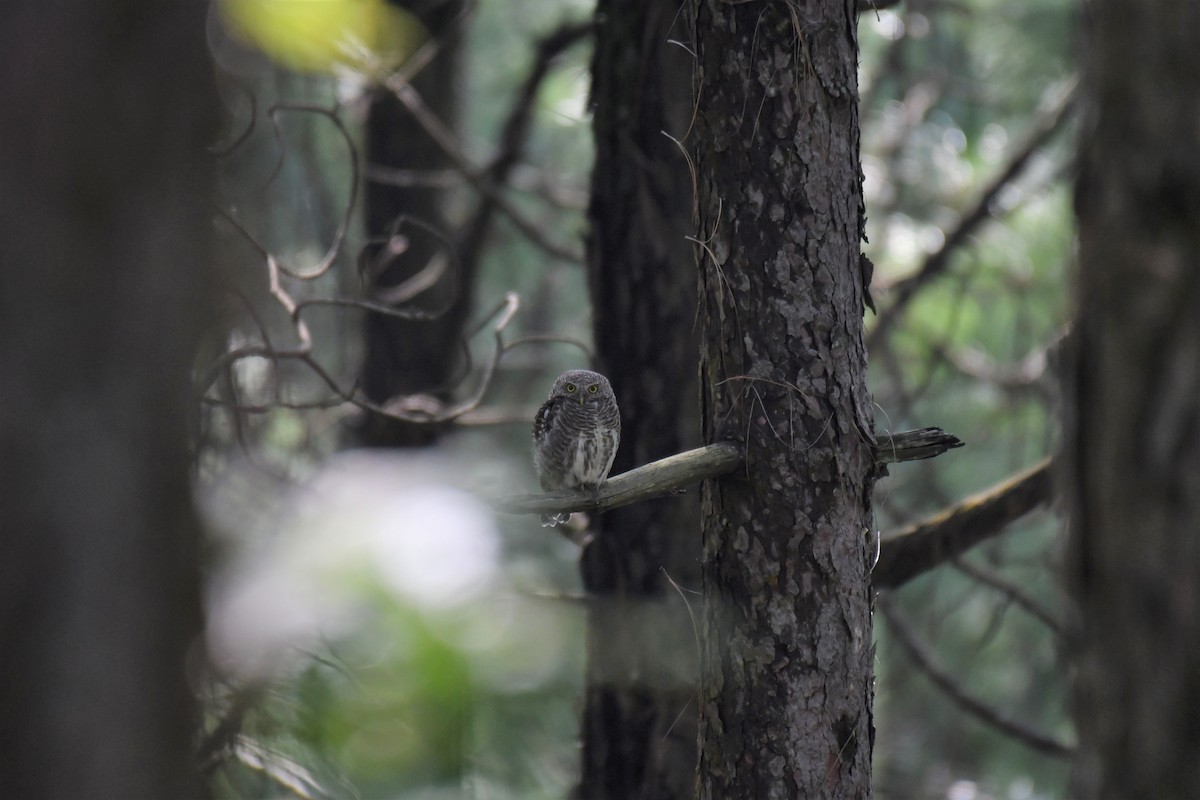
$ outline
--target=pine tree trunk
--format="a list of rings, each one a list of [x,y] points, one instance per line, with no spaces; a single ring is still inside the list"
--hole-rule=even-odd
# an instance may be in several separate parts
[[[0,638],[3,642],[0,669],[0,795],[16,798],[187,798],[201,795],[192,750],[197,719],[186,670],[200,634],[198,532],[190,495],[189,419],[195,408],[189,376],[197,342],[213,306],[211,175],[217,101],[205,40],[206,4],[121,0],[55,9],[29,1],[6,3],[0,37],[0,253],[0,540]]]
[[[683,49],[668,43],[678,12],[674,0],[600,0],[592,91],[597,152],[593,180],[588,255],[600,369],[611,379],[623,414],[622,439],[614,474],[695,446],[700,439],[696,396],[697,346],[694,328],[696,283],[692,250],[685,237],[691,233],[691,179],[681,150],[664,134],[683,135],[691,119],[691,59]],[[601,517],[580,565],[589,596],[587,681],[583,719],[582,780],[578,796],[591,800],[642,800],[689,797],[693,794],[696,762],[695,689],[697,662],[696,641],[685,601],[669,582],[693,589],[699,588],[699,502],[695,494],[617,509]]]
[[[1076,190],[1080,253],[1073,410],[1069,431],[1072,543],[1070,565],[1082,622],[1075,711],[1081,747],[1074,795],[1081,798],[1150,798],[1166,800],[1200,797],[1200,436],[1200,91],[1199,4],[1169,0],[1099,0],[1089,4],[1089,63],[1084,82],[1092,116],[1082,141],[1081,172]]]
[[[856,16],[853,2],[830,0],[801,4],[698,1],[694,8],[698,63],[696,149],[702,340],[702,417],[707,441],[734,437],[745,442],[746,469],[705,486],[703,502],[704,645],[700,683],[700,798],[867,798],[871,793],[873,655],[867,545],[872,477],[871,416],[865,373],[859,245],[863,229],[858,117]]]

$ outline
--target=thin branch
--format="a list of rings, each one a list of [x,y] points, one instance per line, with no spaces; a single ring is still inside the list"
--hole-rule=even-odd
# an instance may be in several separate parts
[[[403,309],[374,302],[355,298],[312,298],[301,301],[296,304],[296,310],[297,316],[309,307],[320,306],[329,306],[355,308],[384,316],[408,320],[427,321],[436,319],[445,313],[444,309],[427,310],[419,309]]]
[[[459,170],[453,169],[428,170],[397,168],[374,164],[366,164],[363,169],[363,178],[368,182],[401,188],[416,187],[439,188],[452,188],[464,183],[465,179]]]
[[[527,137],[535,102],[541,86],[548,75],[552,64],[560,55],[592,33],[594,24],[590,19],[582,22],[568,21],[539,39],[536,44],[534,61],[503,127],[498,152],[486,170],[487,177],[496,185],[502,185],[517,162]]]
[[[478,385],[469,398],[452,406],[433,394],[419,393],[394,397],[382,404],[372,402],[365,397],[356,384],[348,388],[342,386],[314,356],[308,345],[286,351],[259,344],[244,345],[224,352],[209,365],[198,385],[201,403],[249,413],[265,413],[273,408],[325,409],[346,403],[368,412],[411,423],[424,424],[495,424],[501,422],[476,413],[492,384],[501,360],[509,352],[519,347],[552,342],[566,343],[588,350],[581,342],[565,336],[527,336],[505,342],[504,333],[519,308],[519,296],[510,292],[481,317],[481,321],[466,332],[464,342],[489,326],[495,343],[490,357],[482,367]],[[208,391],[224,372],[237,362],[248,358],[265,358],[275,362],[287,360],[301,362],[318,377],[331,392],[331,397],[301,402],[278,401],[272,404],[246,404],[208,395]],[[336,299],[316,299],[296,303],[280,288],[278,299],[297,325],[299,315],[306,307],[314,305],[355,306],[375,312],[410,318],[421,318],[419,313],[382,307],[363,301]]]
[[[1064,635],[1065,627],[1053,613],[1022,587],[989,570],[957,557],[952,562],[955,568],[979,582],[996,590],[1042,623],[1053,632],[1060,636]]]
[[[425,103],[413,87],[399,80],[389,79],[386,84],[388,88],[412,114],[474,188],[489,199],[500,212],[526,237],[545,252],[563,261],[578,263],[583,260],[582,253],[560,245],[546,237],[538,225],[525,217],[480,168],[473,164],[450,130]]]
[[[1059,758],[1068,758],[1074,754],[1074,746],[1037,730],[974,696],[963,687],[952,672],[940,664],[927,644],[920,640],[912,626],[896,608],[890,596],[880,596],[875,605],[888,622],[889,629],[919,669],[958,706],[985,723],[1040,753]]]
[[[231,74],[223,71],[221,75],[222,80],[243,92],[249,103],[249,120],[244,130],[228,138],[228,142],[222,143],[216,142],[209,146],[208,150],[209,154],[217,158],[223,158],[238,149],[253,133],[256,127],[257,113],[257,97],[255,92]],[[234,109],[227,103],[224,104],[232,119]]]
[[[898,587],[909,580],[948,561],[980,543],[998,534],[1009,524],[1050,501],[1053,489],[1050,458],[1046,458],[1034,466],[980,493],[970,497],[923,522],[908,528],[882,542],[879,560],[872,573],[872,584],[877,589]]]
[[[1035,126],[1034,131],[1001,172],[984,191],[970,210],[959,220],[958,225],[946,236],[942,246],[927,257],[921,267],[912,275],[896,283],[891,289],[892,301],[879,316],[876,324],[868,335],[868,348],[881,339],[899,319],[908,305],[920,289],[947,270],[951,257],[975,232],[981,225],[993,217],[993,207],[997,198],[1005,188],[1016,180],[1033,158],[1053,137],[1070,117],[1076,94],[1073,88]]]
[[[358,194],[359,172],[351,169],[346,205],[340,218],[332,240],[321,260],[315,268],[307,271],[291,268],[282,262],[278,269],[287,276],[301,280],[311,280],[321,277],[332,267],[340,253],[349,231]],[[344,123],[335,112],[318,106],[295,104],[278,104],[268,109],[267,115],[271,122],[274,135],[280,149],[279,158],[267,183],[271,182],[282,169],[287,149],[279,118],[283,113],[300,113],[313,114],[324,117],[334,125],[347,149],[350,163],[358,164],[357,148],[352,136]],[[229,213],[222,209],[221,214],[243,233],[247,239],[265,255],[268,255],[256,238]]]
[[[283,287],[279,277],[282,268],[276,258],[272,254],[267,254],[267,263],[269,282],[269,292],[284,309],[292,320],[299,343],[298,351],[306,353],[312,352],[312,337],[307,325],[301,317],[296,302]]]
[[[207,396],[200,399],[204,405],[223,409],[243,414],[269,414],[280,410],[313,411],[334,409],[344,405],[349,402],[340,397],[331,397],[302,401],[297,401],[277,399],[261,403],[250,403]]]
[[[474,274],[496,213],[499,209],[497,201],[519,159],[529,133],[536,99],[554,61],[565,51],[588,36],[594,30],[591,20],[584,22],[567,22],[538,40],[534,62],[520,90],[502,130],[498,152],[482,174],[483,183],[494,188],[495,192],[481,192],[479,201],[472,215],[462,227],[460,252],[466,276]]]

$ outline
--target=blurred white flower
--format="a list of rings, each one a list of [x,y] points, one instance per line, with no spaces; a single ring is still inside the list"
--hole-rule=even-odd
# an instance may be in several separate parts
[[[272,498],[273,512],[262,516],[268,532],[256,538],[263,544],[236,559],[209,587],[208,644],[216,664],[243,677],[264,677],[277,671],[285,654],[351,633],[368,618],[372,600],[382,592],[429,610],[453,608],[475,599],[495,583],[499,558],[499,538],[488,507],[475,496],[454,486],[450,471],[441,462],[425,457],[353,450],[331,458],[309,482]]]

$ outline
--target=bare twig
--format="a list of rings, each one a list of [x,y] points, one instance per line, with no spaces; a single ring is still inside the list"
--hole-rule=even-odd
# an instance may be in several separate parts
[[[473,274],[480,257],[498,207],[496,200],[507,183],[525,145],[533,115],[535,101],[554,61],[565,51],[588,36],[592,30],[592,22],[566,22],[538,41],[534,62],[503,127],[498,150],[490,165],[482,172],[483,183],[494,188],[495,192],[481,192],[479,201],[473,214],[463,227],[460,252],[468,275]]]
[[[395,79],[389,79],[386,85],[413,115],[431,137],[441,148],[474,188],[489,199],[497,211],[501,212],[523,235],[545,252],[561,260],[576,263],[583,261],[582,253],[567,248],[547,238],[537,224],[527,219],[489,178],[485,171],[473,164],[463,148],[449,129],[425,103],[418,93],[411,85]]]
[[[299,280],[311,280],[321,277],[331,268],[339,255],[349,230],[358,192],[359,174],[356,168],[350,171],[350,182],[346,205],[340,218],[333,239],[321,260],[314,269],[306,271],[294,269],[280,263],[279,268],[282,273]],[[357,150],[353,138],[343,122],[334,111],[316,106],[292,104],[280,104],[271,107],[268,111],[274,134],[280,148],[280,154],[270,182],[282,167],[286,149],[279,121],[281,115],[287,113],[300,113],[313,114],[324,117],[333,123],[347,148],[351,164],[358,164]],[[240,224],[233,220],[232,215],[225,213],[226,217],[245,233],[249,239],[254,239]]]
[[[275,408],[310,410],[327,409],[345,403],[368,412],[411,423],[442,424],[461,421],[468,425],[495,424],[514,421],[510,413],[501,418],[477,412],[493,382],[495,374],[504,355],[518,347],[546,343],[566,343],[588,352],[586,345],[570,337],[549,335],[520,337],[511,341],[505,341],[504,333],[519,308],[519,296],[510,292],[490,309],[465,335],[470,338],[486,328],[490,322],[495,343],[489,360],[483,365],[476,390],[465,401],[451,405],[431,394],[421,393],[395,397],[382,404],[370,402],[356,385],[345,388],[317,361],[308,346],[285,350],[262,344],[245,345],[224,352],[209,365],[199,384],[200,403],[246,413],[265,413]],[[263,358],[278,361],[299,361],[314,373],[333,394],[329,397],[297,402],[280,400],[262,404],[247,403],[209,395],[208,391],[233,364],[246,358]],[[346,299],[313,299],[297,303],[280,288],[279,301],[295,321],[306,307],[316,305],[354,306],[378,313],[413,319],[425,318],[428,312],[393,309],[365,301]]]
[[[534,61],[503,127],[498,152],[486,170],[487,177],[496,185],[505,183],[511,170],[516,164],[527,136],[537,95],[554,61],[564,52],[590,35],[593,29],[593,22],[588,20],[581,22],[565,22],[538,40],[535,47]]]
[[[877,600],[876,607],[888,622],[889,629],[919,669],[958,706],[985,723],[1040,753],[1060,758],[1070,757],[1074,751],[1073,746],[1038,730],[1016,719],[1006,712],[992,706],[971,694],[950,671],[940,664],[931,650],[918,636],[908,621],[896,608],[891,598],[882,594]]]
[[[299,351],[306,353],[311,352],[312,342],[311,334],[307,325],[300,316],[296,302],[282,286],[280,279],[281,266],[273,255],[267,254],[267,263],[269,282],[269,292],[280,304],[292,319],[299,342]]]
[[[389,167],[377,164],[366,164],[363,169],[363,177],[368,182],[403,188],[413,187],[448,188],[461,185],[465,180],[460,171],[455,169],[424,170]]]
[[[227,156],[239,148],[253,133],[256,127],[257,115],[257,95],[241,81],[235,78],[230,73],[222,73],[221,79],[245,94],[249,104],[249,120],[245,128],[235,135],[228,137],[228,141],[223,143],[215,143],[209,147],[208,152],[215,157],[220,158]],[[232,115],[233,109],[228,108]]]
[[[989,570],[957,557],[952,562],[955,568],[979,582],[996,590],[1042,623],[1053,632],[1061,637],[1064,633],[1065,627],[1053,613],[1022,587]]]
[[[1001,532],[1007,525],[1049,501],[1052,495],[1051,461],[1048,457],[1033,467],[1010,478],[943,511],[930,519],[906,529],[882,542],[879,560],[872,573],[872,583],[877,588],[894,588],[921,574],[942,564]]]

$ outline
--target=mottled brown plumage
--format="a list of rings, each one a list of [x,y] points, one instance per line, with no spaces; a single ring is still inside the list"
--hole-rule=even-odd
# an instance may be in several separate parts
[[[573,489],[595,492],[608,476],[620,439],[620,415],[611,386],[604,376],[590,370],[569,370],[557,379],[546,402],[538,411],[533,425],[534,461],[543,490],[550,491]],[[569,513],[542,516],[542,524],[548,528],[568,521]]]

